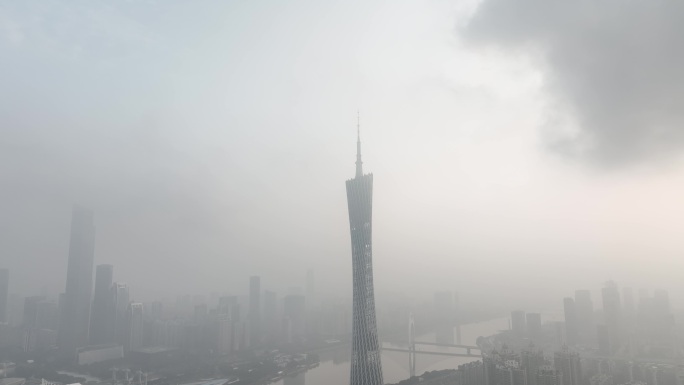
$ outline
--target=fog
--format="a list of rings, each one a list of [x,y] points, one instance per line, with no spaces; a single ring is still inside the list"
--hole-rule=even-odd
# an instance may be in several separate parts
[[[684,226],[682,142],[681,6],[632,1],[615,15],[616,2],[552,4],[534,1],[383,1],[201,2],[199,1],[20,1],[0,4],[0,266],[11,271],[10,292],[35,295],[45,286],[52,296],[64,291],[73,204],[92,209],[96,231],[95,264],[114,264],[114,280],[127,282],[135,299],[149,300],[215,292],[245,295],[251,274],[261,276],[262,287],[281,292],[305,284],[306,270],[315,270],[317,290],[328,295],[350,298],[352,269],[345,181],[354,177],[357,115],[359,111],[365,171],[374,173],[374,276],[377,295],[431,296],[437,290],[457,290],[464,301],[553,302],[579,288],[598,289],[607,278],[636,287],[670,289],[677,304],[684,249],[679,231]]]

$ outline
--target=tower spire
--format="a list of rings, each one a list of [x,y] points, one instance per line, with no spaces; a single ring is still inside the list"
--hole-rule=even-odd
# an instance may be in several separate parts
[[[361,151],[360,130],[360,114],[357,110],[357,149],[356,170],[356,176],[357,178],[362,176],[363,175],[362,168]]]

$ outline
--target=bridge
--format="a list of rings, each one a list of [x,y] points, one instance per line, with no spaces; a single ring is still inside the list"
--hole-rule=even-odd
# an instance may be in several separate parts
[[[460,357],[469,357],[478,358],[483,356],[480,354],[464,353],[450,352],[428,351],[418,350],[414,350],[398,348],[390,347],[383,347],[382,350],[387,351],[401,352],[405,352],[411,354],[438,355]]]
[[[400,352],[405,352],[409,354],[409,363],[410,377],[415,377],[416,354],[427,355],[434,355],[477,358],[482,357],[482,353],[480,347],[460,344],[451,344],[432,342],[415,341],[415,323],[412,313],[409,318],[409,331],[408,335],[409,339],[408,343],[404,343],[401,345],[408,345],[408,348],[382,347],[382,350]],[[460,349],[463,350],[461,352],[443,351],[433,351],[417,350],[416,345],[421,346],[427,346],[444,347]],[[474,349],[478,352],[473,352]]]

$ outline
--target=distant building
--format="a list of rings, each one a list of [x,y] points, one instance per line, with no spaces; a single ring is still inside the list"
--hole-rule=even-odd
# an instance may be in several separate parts
[[[54,331],[56,331],[58,327],[58,309],[57,304],[52,301],[47,300],[43,299],[37,303],[36,316],[36,328],[41,329],[48,329]]]
[[[96,266],[95,286],[90,323],[90,343],[93,345],[100,345],[115,342],[114,323],[112,316],[112,312],[113,304],[111,292],[111,288],[113,283],[113,266],[105,264]]]
[[[127,283],[115,282],[112,286],[111,298],[112,304],[110,308],[110,316],[114,321],[114,330],[116,342],[121,345],[127,346],[128,332],[128,314],[130,299],[130,295]]]
[[[602,374],[598,374],[593,376],[590,378],[590,385],[613,385],[613,377],[610,375]]]
[[[263,324],[265,329],[264,331],[269,343],[276,343],[279,335],[278,309],[277,296],[275,292],[266,290],[264,293],[264,301]]]
[[[75,356],[77,348],[87,346],[90,320],[90,311],[92,291],[92,283],[95,237],[95,229],[92,211],[75,206],[72,213],[71,229],[66,286],[63,308],[61,314],[59,333],[59,347],[63,354],[69,356]]]
[[[529,337],[532,341],[537,342],[541,340],[542,334],[542,321],[540,313],[527,313],[526,316],[527,332]],[[528,379],[529,382],[529,376]]]
[[[565,329],[566,343],[571,346],[577,345],[578,334],[577,313],[574,299],[568,297],[563,300],[564,307]]]
[[[218,319],[218,323],[216,344],[217,352],[225,354],[232,353],[234,348],[233,342],[234,336],[234,328],[233,323],[230,318],[226,315],[221,315]]]
[[[543,366],[539,371],[537,377],[537,385],[564,385],[562,373],[558,371],[552,367],[548,366]]]
[[[575,304],[576,314],[578,333],[578,337],[581,342],[585,344],[589,344],[595,341],[596,330],[595,329],[593,313],[594,313],[593,304],[591,298],[591,292],[588,290],[577,290],[575,293]]]
[[[131,303],[129,307],[129,325],[128,350],[137,350],[143,347],[144,312],[143,303]]]
[[[554,354],[554,366],[556,370],[562,373],[563,379],[563,385],[582,385],[581,374],[582,373],[579,353],[571,352],[566,346],[564,349]]]
[[[24,306],[23,317],[22,325],[24,329],[33,329],[37,328],[38,324],[38,313],[39,303],[45,299],[41,296],[31,296],[25,298],[24,302]]]
[[[104,344],[106,345],[88,346],[90,347],[79,348],[77,352],[77,361],[78,365],[87,365],[100,362],[104,362],[112,360],[120,359],[124,357],[123,347],[121,345],[113,344]]]
[[[537,385],[537,376],[539,371],[545,364],[545,360],[544,355],[542,350],[536,350],[532,345],[527,349],[522,351],[520,355],[521,367],[525,370],[526,374],[527,380],[528,385]]]
[[[283,303],[284,331],[286,342],[291,343],[301,343],[304,341],[306,333],[306,314],[305,297],[302,295],[289,295],[284,298]]]
[[[602,294],[604,318],[608,342],[608,349],[611,354],[617,352],[621,344],[621,327],[620,323],[621,315],[621,306],[620,295],[617,286],[614,282],[608,282],[606,287],[602,288]]]
[[[525,335],[526,329],[526,319],[525,312],[520,310],[511,312],[511,326],[513,333],[521,337]]]

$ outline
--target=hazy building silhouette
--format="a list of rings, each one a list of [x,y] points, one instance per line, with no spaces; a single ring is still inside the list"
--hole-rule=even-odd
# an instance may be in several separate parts
[[[542,350],[535,350],[533,346],[530,346],[529,348],[521,352],[520,357],[521,367],[526,371],[527,385],[537,385],[537,376],[541,367],[545,365],[544,355]],[[537,313],[529,313],[532,314],[539,314]]]
[[[575,293],[575,306],[578,329],[578,336],[581,341],[586,344],[592,343],[595,339],[596,331],[594,323],[594,310],[593,303],[591,299],[591,292],[588,290],[577,290]]]
[[[57,304],[51,301],[43,299],[37,303],[36,316],[36,328],[41,329],[46,329],[56,331],[58,326],[58,311]]]
[[[9,323],[8,310],[9,286],[9,269],[0,269],[0,324]]]
[[[574,345],[577,343],[578,335],[577,314],[576,309],[575,302],[573,298],[566,297],[563,301],[564,305],[565,330],[566,342],[569,345]]]
[[[114,335],[114,323],[112,318],[110,309],[113,305],[111,288],[113,283],[113,266],[105,264],[96,266],[95,285],[91,315],[90,332],[90,341],[91,345],[99,345],[113,342],[115,340]]]
[[[536,385],[564,385],[562,373],[550,366],[543,366],[538,372],[536,381]]]
[[[581,362],[579,354],[570,351],[566,346],[564,349],[554,354],[554,366],[556,370],[562,374],[562,385],[580,385],[582,382]]]
[[[31,296],[25,298],[24,303],[23,315],[22,322],[22,327],[29,329],[33,329],[37,328],[38,322],[38,315],[39,303],[45,299],[41,296]]]
[[[260,276],[252,276],[250,279],[249,304],[249,344],[251,345],[258,344],[261,338],[261,293]]]
[[[91,304],[95,233],[92,211],[79,207],[74,207],[72,215],[66,286],[59,330],[59,347],[63,354],[75,356],[77,348],[87,346],[90,320],[90,308]]]
[[[278,336],[278,332],[279,328],[278,315],[277,296],[275,292],[266,290],[264,293],[264,303],[263,322],[265,329],[265,334],[269,343],[276,342]]]
[[[620,348],[620,339],[621,331],[620,327],[621,309],[620,295],[617,286],[614,282],[608,282],[606,287],[602,288],[602,294],[604,317],[608,342],[608,347],[609,353],[614,353]]]
[[[110,316],[114,321],[114,327],[115,339],[117,343],[123,346],[126,346],[128,333],[128,308],[130,301],[130,296],[128,286],[124,283],[117,282],[112,285],[111,292],[111,299]]]
[[[286,295],[283,301],[283,308],[284,330],[286,338],[286,342],[291,343],[302,343],[304,340],[306,332],[306,301],[304,295]]]
[[[130,303],[128,311],[128,329],[127,350],[140,350],[143,346],[144,310],[144,308],[142,303]]]
[[[527,332],[528,336],[531,340],[536,342],[540,340],[542,336],[542,321],[540,313],[526,313],[526,320]],[[529,375],[528,380],[529,382]]]
[[[525,336],[526,326],[526,316],[524,311],[517,310],[519,311],[511,311],[511,328],[514,334],[515,334],[519,337]]]
[[[373,174],[364,175],[362,169],[360,134],[357,139],[357,149],[356,174],[354,179],[346,181],[346,186],[350,226],[352,250],[353,280],[353,319],[350,385],[384,385],[381,361],[380,347],[378,339],[373,280],[372,261],[372,200]]]

